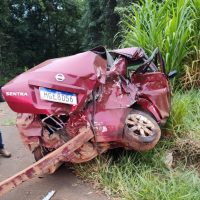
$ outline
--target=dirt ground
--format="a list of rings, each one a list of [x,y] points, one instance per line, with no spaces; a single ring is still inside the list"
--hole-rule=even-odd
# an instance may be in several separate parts
[[[105,200],[109,199],[98,191],[95,191],[91,186],[84,183],[75,176],[67,167],[63,166],[55,173],[51,175],[47,175],[42,178],[35,178],[24,183],[2,197],[0,197],[1,200],[42,200],[44,196],[46,196],[49,191],[55,190],[56,192],[51,200]],[[11,111],[8,107],[6,103],[0,103],[0,130],[2,131],[3,139],[7,149],[12,152],[12,157],[8,159],[6,158],[0,157],[0,181],[1,181],[13,175],[17,172],[23,169],[33,163],[34,161],[33,157],[29,151],[25,147],[22,143],[19,136],[18,132],[15,126],[15,113]]]

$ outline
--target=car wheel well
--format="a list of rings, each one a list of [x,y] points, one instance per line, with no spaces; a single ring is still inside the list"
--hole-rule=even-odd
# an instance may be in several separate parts
[[[141,111],[149,115],[158,123],[157,119],[156,118],[152,113],[153,112],[148,111],[150,110],[145,109],[139,104],[137,102],[133,104],[130,108],[132,108],[132,109]]]

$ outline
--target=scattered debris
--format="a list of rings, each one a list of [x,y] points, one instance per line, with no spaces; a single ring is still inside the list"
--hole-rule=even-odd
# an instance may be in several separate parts
[[[172,168],[173,160],[173,152],[167,152],[167,153],[164,158],[164,163],[167,168],[170,169]]]
[[[89,195],[93,193],[94,192],[88,192],[87,195]]]
[[[53,196],[55,193],[54,189],[53,191],[49,192],[46,197],[43,198],[43,200],[50,200]]]

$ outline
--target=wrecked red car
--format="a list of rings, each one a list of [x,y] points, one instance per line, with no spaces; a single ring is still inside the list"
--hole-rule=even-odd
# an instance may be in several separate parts
[[[135,47],[108,51],[103,47],[98,47],[89,51],[72,56],[48,60],[29,70],[20,75],[11,81],[2,88],[3,94],[6,101],[12,110],[18,113],[16,123],[24,143],[26,144],[34,155],[36,160],[39,160],[46,155],[50,154],[78,135],[82,134],[82,136],[73,141],[65,150],[72,153],[65,154],[59,161],[66,162],[79,163],[91,160],[98,155],[112,148],[125,147],[123,148],[139,151],[146,151],[151,149],[156,145],[160,138],[161,134],[160,125],[164,124],[169,116],[170,110],[170,95],[169,78],[175,74],[171,72],[170,76],[165,73],[165,66],[159,50],[155,49],[151,56],[148,58],[143,49]],[[90,132],[90,137],[80,142],[86,132]],[[76,148],[72,149],[77,143],[81,143]]]
[[[168,75],[166,75],[164,63],[157,48],[149,59],[141,48],[130,48],[114,50],[109,52],[104,47],[98,47],[92,50],[72,56],[48,60],[42,63],[17,77],[2,88],[3,94],[6,101],[13,111],[17,112],[17,126],[25,144],[29,147],[37,160],[54,150],[79,133],[80,128],[85,127],[90,127],[94,135],[94,139],[84,145],[77,153],[77,158],[73,162],[82,162],[90,160],[100,152],[104,151],[110,148],[123,147],[140,151],[144,151],[152,149],[159,140],[161,133],[159,125],[164,124],[169,115],[170,109],[170,90],[168,80]]]

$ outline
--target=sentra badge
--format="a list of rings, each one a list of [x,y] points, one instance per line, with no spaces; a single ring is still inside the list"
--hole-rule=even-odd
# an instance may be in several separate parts
[[[6,96],[28,96],[27,92],[6,92]]]

